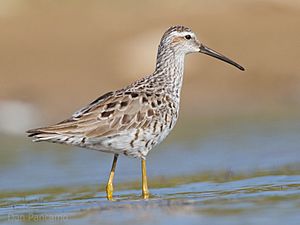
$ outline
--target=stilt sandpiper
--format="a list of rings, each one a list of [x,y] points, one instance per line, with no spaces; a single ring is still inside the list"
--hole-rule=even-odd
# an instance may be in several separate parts
[[[146,170],[146,157],[150,150],[163,141],[174,127],[178,117],[180,98],[184,69],[184,63],[185,55],[191,53],[203,53],[229,63],[241,70],[245,70],[243,67],[221,54],[209,48],[200,42],[190,28],[177,25],[169,28],[163,35],[159,44],[155,71],[150,75],[143,78],[119,90],[108,92],[75,113],[69,118],[59,123],[50,126],[29,130],[29,136],[34,138],[34,141],[46,141],[67,144],[114,154],[113,162],[106,188],[107,199],[112,201],[113,195],[113,180],[118,156],[121,154],[134,157],[141,159],[142,175],[142,195],[144,199],[149,199]]]

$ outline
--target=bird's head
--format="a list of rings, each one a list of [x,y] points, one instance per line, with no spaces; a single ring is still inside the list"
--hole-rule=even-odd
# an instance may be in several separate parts
[[[164,34],[161,40],[160,45],[160,49],[171,49],[174,53],[179,54],[183,54],[183,55],[191,53],[195,53],[199,52],[211,56],[228,63],[232,65],[233,65],[241,70],[244,70],[244,68],[232,60],[221,54],[209,48],[202,43],[198,40],[195,34],[190,28],[184,26],[176,25],[178,26],[173,26],[168,29]]]

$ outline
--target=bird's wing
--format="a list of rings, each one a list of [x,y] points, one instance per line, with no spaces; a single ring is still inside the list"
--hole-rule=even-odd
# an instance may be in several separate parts
[[[84,108],[73,114],[72,117],[57,124],[51,126],[35,129],[28,131],[29,135],[35,137],[38,142],[40,137],[43,137],[43,140],[51,141],[51,138],[45,138],[46,134],[83,137],[86,138],[94,138],[115,135],[124,130],[134,128],[144,127],[152,121],[154,116],[158,114],[160,110],[155,106],[154,108],[153,101],[156,106],[159,102],[161,105],[163,100],[158,100],[156,95],[147,93],[126,91],[128,92],[110,92],[100,97]]]

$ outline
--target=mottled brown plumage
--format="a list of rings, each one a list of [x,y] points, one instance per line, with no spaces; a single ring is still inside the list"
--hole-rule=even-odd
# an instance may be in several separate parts
[[[125,91],[121,91],[111,92],[101,97],[86,107],[77,112],[70,118],[57,124],[43,128],[40,128],[28,131],[30,135],[34,137],[36,141],[47,141],[70,144],[78,146],[107,152],[122,153],[136,157],[145,157],[150,149],[159,142],[160,135],[173,127],[172,120],[178,117],[175,107],[174,109],[170,98],[165,95],[154,94],[154,93],[138,91],[139,92]],[[121,146],[120,146],[124,138],[125,140]]]

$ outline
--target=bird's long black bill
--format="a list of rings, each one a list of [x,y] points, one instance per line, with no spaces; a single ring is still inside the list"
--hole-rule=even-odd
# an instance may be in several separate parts
[[[201,44],[200,49],[200,53],[206,54],[215,58],[219,59],[232,65],[243,71],[245,70],[242,66],[233,61],[225,56],[217,52],[212,49],[211,49],[206,46]]]

